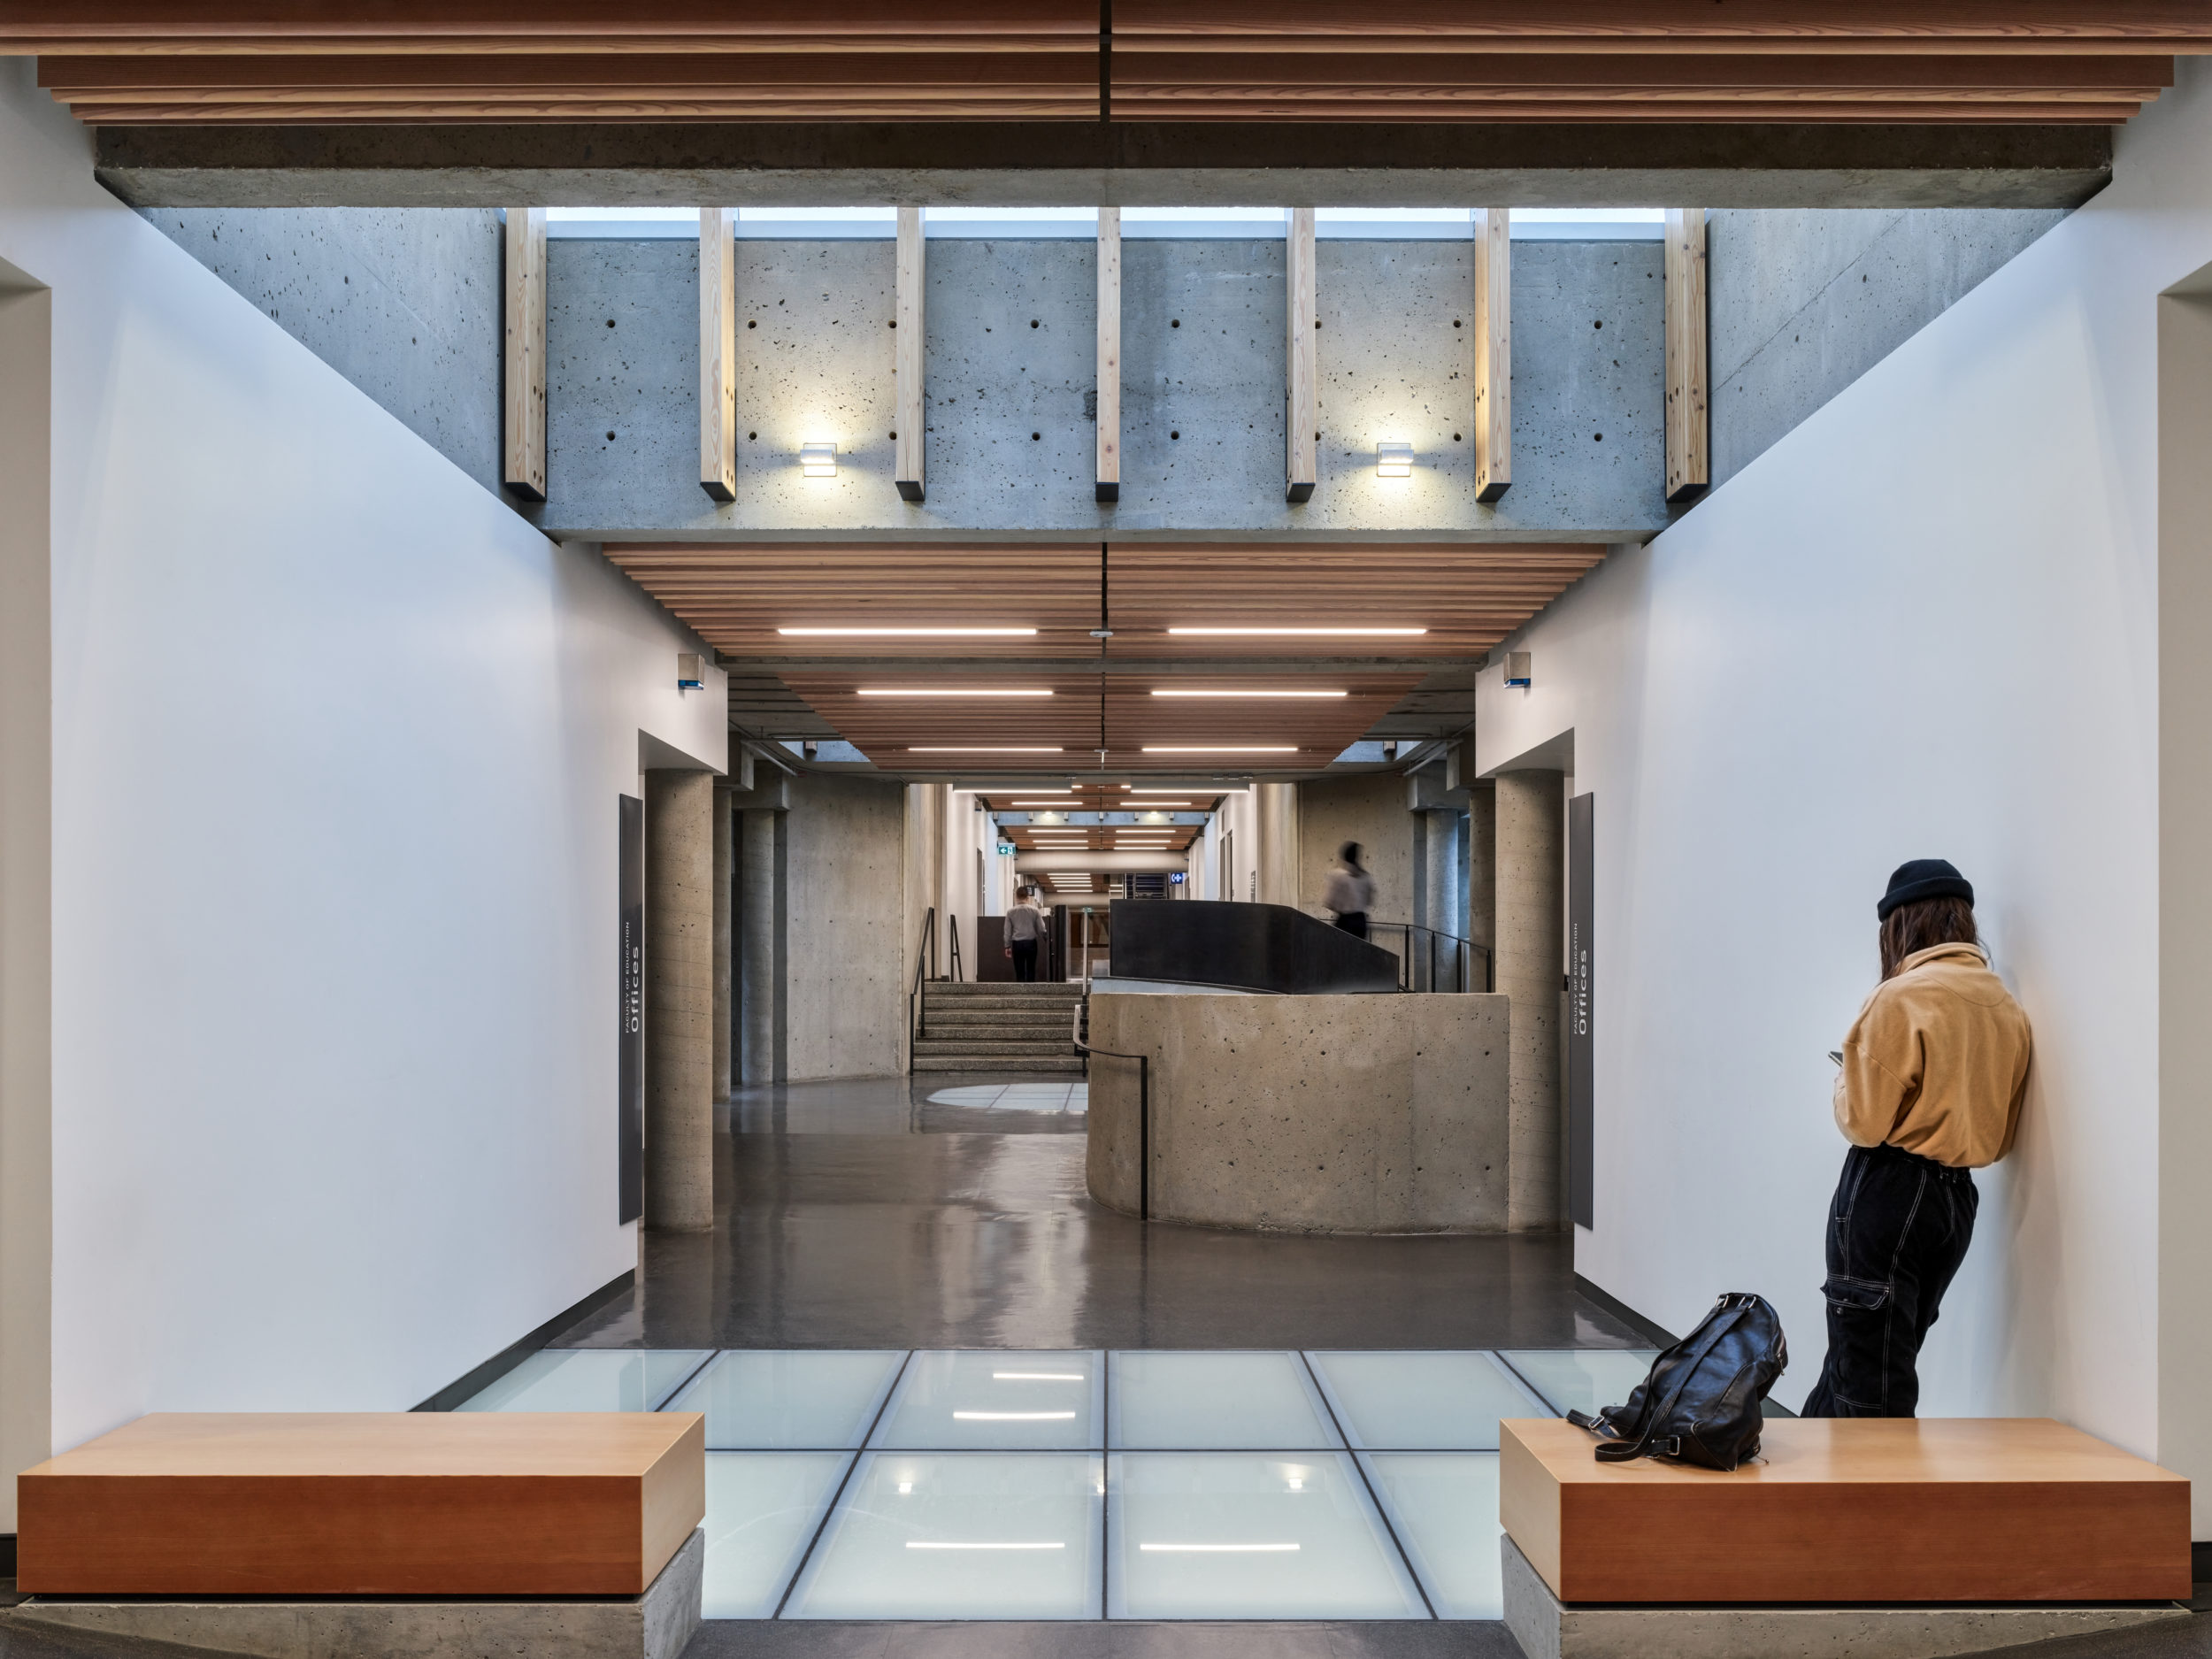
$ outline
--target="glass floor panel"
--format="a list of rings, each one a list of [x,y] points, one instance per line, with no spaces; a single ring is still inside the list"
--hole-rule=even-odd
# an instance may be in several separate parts
[[[1148,1619],[1396,1619],[1430,1617],[1421,1596],[1348,1453],[1116,1453],[1108,1457],[1111,1500],[1109,1617]]]
[[[1074,1450],[1102,1447],[1103,1353],[1093,1351],[918,1351],[911,1356],[870,1444],[876,1448],[956,1450]]]
[[[1448,1619],[1497,1619],[1502,1617],[1497,1455],[1494,1453],[1379,1452],[1359,1455],[1394,1532],[1439,1617]]]
[[[1371,1448],[1496,1451],[1501,1417],[1554,1415],[1545,1403],[1487,1353],[1469,1351],[1316,1351],[1308,1356],[1352,1447]]]
[[[605,1349],[541,1349],[456,1409],[462,1410],[640,1412],[658,1409],[708,1357],[713,1350]]]
[[[1102,1617],[1103,1473],[1099,1453],[927,1454],[875,1451],[864,1453],[783,1611],[786,1618],[863,1619],[1096,1619]]]
[[[1110,1357],[1110,1445],[1116,1449],[1319,1449],[1343,1444],[1303,1363],[1294,1352],[1117,1351]]]
[[[1641,1382],[1660,1351],[1655,1348],[1613,1349],[1526,1349],[1501,1351],[1501,1356],[1542,1395],[1556,1416],[1574,1409],[1591,1414],[1606,1406],[1624,1403],[1636,1386]]]
[[[703,1617],[711,1619],[764,1619],[774,1616],[785,1590],[816,1534],[853,1453],[838,1451],[710,1453],[706,1459],[706,1539],[703,1601]]]
[[[849,1448],[860,1447],[898,1372],[904,1350],[734,1350],[722,1353],[671,1401],[665,1409],[703,1411],[706,1417],[706,1446],[712,1450],[764,1448]]]

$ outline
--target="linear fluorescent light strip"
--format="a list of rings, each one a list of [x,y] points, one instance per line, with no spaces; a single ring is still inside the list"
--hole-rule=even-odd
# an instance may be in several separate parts
[[[1063,746],[910,746],[905,752],[915,754],[1056,754],[1064,752]]]
[[[1064,1542],[1027,1542],[907,1540],[905,1548],[918,1550],[963,1550],[1011,1551],[1056,1550],[1065,1548]]]
[[[1077,1415],[1071,1410],[1016,1412],[956,1410],[951,1414],[956,1421],[1047,1421],[1071,1420]]]
[[[1339,699],[1348,696],[1348,691],[1341,689],[1294,690],[1291,689],[1176,689],[1155,688],[1149,693],[1153,697],[1204,699]]]
[[[955,626],[951,627],[860,626],[779,627],[776,632],[784,637],[930,638],[993,638],[1033,637],[1039,632],[1033,627]]]
[[[1140,1543],[1141,1553],[1294,1553],[1301,1551],[1301,1545],[1294,1542],[1277,1543]]]
[[[1407,637],[1425,635],[1428,631],[1425,627],[1362,626],[1207,626],[1169,627],[1166,631],[1170,635],[1327,637]]]
[[[1194,745],[1157,746],[1147,745],[1141,752],[1169,754],[1294,754],[1300,751],[1296,746],[1231,745]]]
[[[1007,688],[862,687],[856,695],[865,697],[1010,698],[1041,698],[1053,696],[1056,693],[1050,688]]]

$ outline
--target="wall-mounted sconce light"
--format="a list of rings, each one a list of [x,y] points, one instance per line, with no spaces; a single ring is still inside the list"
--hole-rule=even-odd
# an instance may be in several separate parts
[[[693,653],[680,653],[678,658],[678,689],[703,689],[704,659],[703,655]]]
[[[1504,682],[1507,687],[1525,688],[1532,686],[1532,653],[1525,651],[1507,653],[1504,672]]]
[[[1409,478],[1413,469],[1414,451],[1412,444],[1403,442],[1384,442],[1377,443],[1377,475],[1380,478]]]
[[[815,740],[803,740],[802,743],[802,757],[809,761],[816,760],[818,756],[818,742]]]
[[[810,478],[835,478],[837,472],[837,445],[828,442],[814,442],[803,444],[800,451],[803,476]]]

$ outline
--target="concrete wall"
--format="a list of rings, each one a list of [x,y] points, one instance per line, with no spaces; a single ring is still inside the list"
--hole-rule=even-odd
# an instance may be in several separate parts
[[[1348,1233],[1502,1231],[1506,1225],[1507,1132],[1506,998],[1482,995],[1300,996],[1100,994],[1091,1002],[1092,1041],[1100,1047],[1149,1056],[1153,1217],[1238,1228]],[[1092,1070],[1087,1175],[1093,1196],[1126,1212],[1139,1209],[1139,1080],[1135,1066],[1112,1062]]]
[[[2170,930],[2205,938],[2208,907],[2168,909],[2160,857],[2196,867],[2212,826],[2212,793],[2163,773],[2201,754],[2212,695],[2170,659],[2172,641],[2200,658],[2212,599],[2185,579],[2201,539],[2160,549],[2158,296],[2212,265],[2212,66],[2183,59],[2178,87],[2120,133],[2116,181],[1756,458],[1649,548],[1619,552],[1524,632],[1538,675],[1526,693],[1483,677],[1477,740],[1486,770],[1571,732],[1576,787],[1595,795],[1596,1222],[1575,1240],[1578,1270],[1666,1326],[1686,1328],[1719,1290],[1757,1290],[1775,1300],[1800,1355],[1781,1394],[1793,1404],[1813,1379],[1821,1343],[1823,1215],[1844,1149],[1830,1122],[1827,1059],[1877,975],[1873,904],[1892,866],[1910,856],[1949,856],[1974,880],[1994,963],[2035,1022],[2037,1056],[2016,1153],[1985,1177],[1978,1236],[1924,1359],[1925,1412],[2055,1415],[2171,1465],[2197,1480],[2198,1538],[2212,1537],[2212,1440],[2201,1406],[2212,1297],[2205,1210],[2208,973],[2198,953],[2161,957]],[[2200,449],[2171,463],[2200,472]]]
[[[1715,210],[1708,219],[1713,481],[1723,482],[2067,216],[2064,209]]]
[[[1472,257],[1471,242],[1323,242],[1319,252],[1322,484],[1307,505],[1283,502],[1283,283],[1281,241],[1130,241],[1124,245],[1124,484],[1118,506],[1094,502],[1095,250],[1087,241],[937,241],[928,244],[928,501],[907,506],[893,492],[892,247],[888,242],[741,242],[737,248],[739,481],[735,503],[713,504],[696,485],[696,245],[687,241],[556,241],[549,250],[549,502],[529,513],[557,534],[757,533],[802,535],[1309,531],[1631,539],[1662,526],[1662,288],[1657,243],[1530,242],[1515,246],[1515,486],[1494,508],[1472,502]],[[1420,470],[1403,483],[1375,479],[1374,444],[1383,437],[1415,442]],[[802,480],[798,446],[824,438],[841,446],[836,480]]]
[[[678,693],[674,654],[701,647],[593,553],[549,543],[266,316],[93,182],[90,134],[34,85],[27,59],[0,60],[0,262],[50,290],[51,526],[41,538],[23,495],[0,495],[10,601],[42,569],[51,599],[11,628],[43,637],[51,674],[0,679],[4,799],[43,801],[52,849],[35,881],[50,905],[50,1095],[21,1091],[12,1055],[0,1146],[12,1153],[51,1132],[50,1271],[0,1232],[0,1290],[10,1310],[50,1294],[50,1322],[7,1322],[0,1436],[19,1455],[23,1425],[51,1406],[50,1447],[66,1447],[150,1409],[404,1409],[634,1264],[634,1230],[616,1225],[616,797],[638,791],[641,733],[705,762],[725,752],[724,687]],[[12,861],[0,956],[12,996],[27,916]],[[43,723],[52,746],[45,771],[15,737]]]
[[[1397,772],[1375,772],[1339,780],[1310,780],[1299,784],[1300,858],[1297,904],[1310,913],[1322,916],[1326,883],[1341,845],[1349,839],[1362,843],[1363,862],[1377,883],[1373,919],[1400,922],[1418,920],[1413,912],[1417,884],[1414,866],[1415,822],[1408,809],[1408,780]],[[1394,935],[1376,941],[1395,950],[1401,941]]]
[[[499,488],[502,338],[502,235],[497,211],[480,209],[305,208],[234,210],[165,208],[144,212],[152,224],[488,490]]]
[[[904,1064],[902,961],[905,791],[895,783],[803,772],[790,781],[790,810],[785,819],[787,910],[787,1075],[793,1079],[893,1076]]]

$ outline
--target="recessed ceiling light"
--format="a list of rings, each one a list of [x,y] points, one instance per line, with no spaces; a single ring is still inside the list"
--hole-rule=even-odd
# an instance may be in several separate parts
[[[1429,631],[1424,627],[1331,626],[1171,626],[1165,631],[1171,635],[1348,637],[1402,637],[1424,635]]]
[[[1143,749],[1144,753],[1206,754],[1294,754],[1299,752],[1297,746],[1236,745],[1184,745],[1164,746],[1146,745]]]
[[[1035,627],[956,626],[801,626],[777,628],[778,634],[789,637],[938,638],[1033,637],[1039,632]]]
[[[1063,746],[911,746],[904,752],[926,754],[1055,754],[1064,752]]]
[[[933,687],[862,687],[856,695],[866,697],[1028,698],[1049,697],[1055,695],[1051,688]]]
[[[1293,689],[1212,689],[1156,688],[1149,694],[1156,697],[1225,699],[1337,699],[1348,697],[1348,691],[1341,689],[1296,690]]]
[[[1063,807],[1067,804],[1066,800],[1018,800],[1008,803],[1011,808],[1022,808],[1042,807],[1048,808]]]

